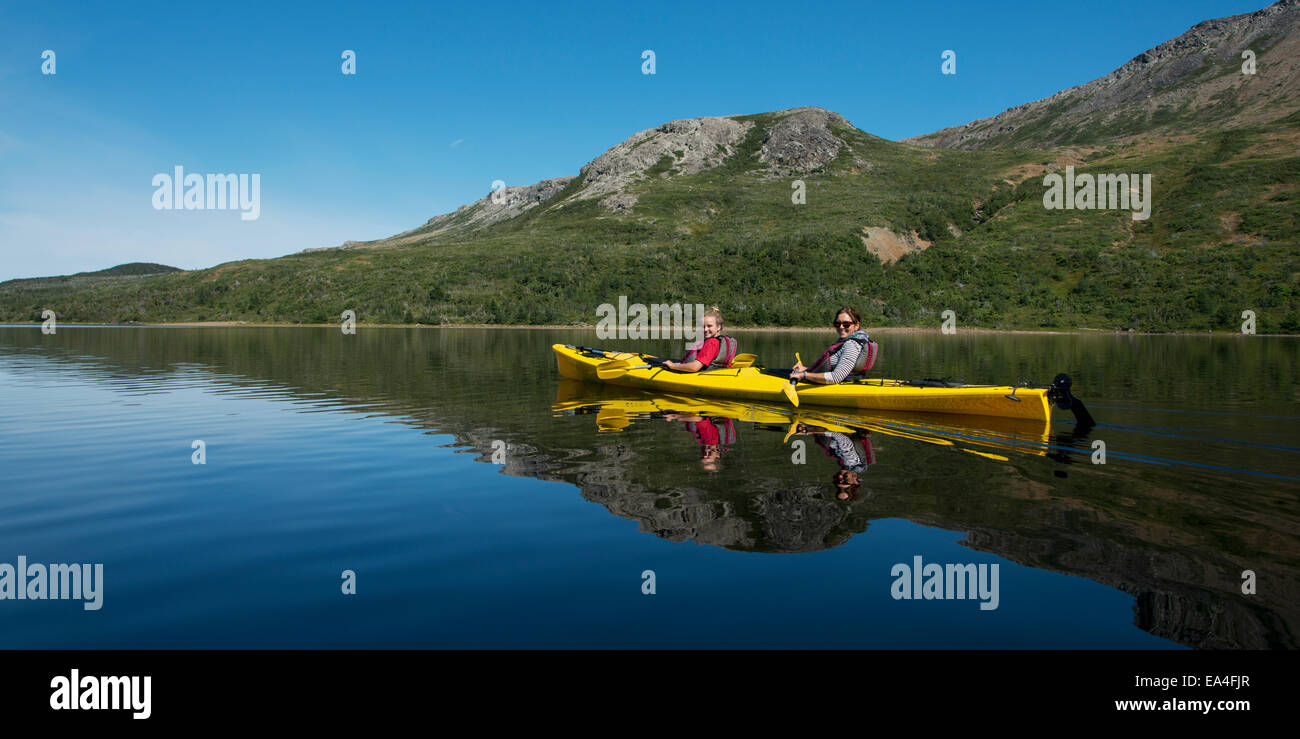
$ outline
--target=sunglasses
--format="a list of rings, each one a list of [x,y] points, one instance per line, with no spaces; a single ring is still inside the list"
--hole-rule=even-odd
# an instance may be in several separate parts
[[[833,321],[831,325],[836,328],[840,328],[842,327],[846,328],[855,324],[849,321]]]

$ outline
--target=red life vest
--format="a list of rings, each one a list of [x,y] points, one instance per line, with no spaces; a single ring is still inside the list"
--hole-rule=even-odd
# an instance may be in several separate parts
[[[858,374],[865,374],[874,366],[879,354],[879,347],[877,343],[870,340],[865,333],[859,331],[831,345],[808,370],[814,372],[825,372],[830,370],[829,359],[849,341],[855,341],[862,345],[854,372]]]
[[[733,419],[725,417],[717,417],[713,418],[704,418],[699,422],[686,422],[686,428],[694,434],[698,443],[702,445],[720,444],[729,446],[735,443],[736,435]]]
[[[738,343],[733,337],[721,335],[720,336],[707,338],[703,341],[718,341],[720,344],[716,358],[700,371],[729,368],[737,353]],[[700,349],[692,349],[679,361],[683,363],[694,361]],[[702,341],[700,348],[704,345]]]

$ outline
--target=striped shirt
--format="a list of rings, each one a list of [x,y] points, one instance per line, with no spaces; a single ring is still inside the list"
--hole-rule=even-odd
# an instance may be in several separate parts
[[[837,384],[842,382],[852,374],[857,364],[862,348],[861,342],[855,341],[845,341],[839,349],[829,357],[828,362],[831,369],[829,379],[831,383]]]
[[[839,432],[830,432],[828,442],[826,446],[828,452],[837,458],[842,468],[856,470],[865,469],[866,465],[852,439],[848,436]]]

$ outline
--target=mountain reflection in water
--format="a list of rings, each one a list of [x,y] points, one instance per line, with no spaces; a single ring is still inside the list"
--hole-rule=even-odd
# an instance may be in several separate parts
[[[964,546],[1032,568],[1086,578],[1132,595],[1137,627],[1182,645],[1213,648],[1296,648],[1300,624],[1300,485],[1294,434],[1299,350],[1286,339],[1171,337],[897,335],[889,337],[891,374],[1014,381],[1070,371],[1099,424],[1087,437],[1076,437],[1072,419],[1041,426],[988,418],[856,413],[839,409],[787,408],[712,399],[647,395],[559,380],[549,347],[554,342],[591,343],[589,331],[363,329],[353,337],[328,328],[102,329],[61,327],[55,337],[31,328],[0,328],[0,367],[16,378],[61,378],[113,392],[120,402],[93,408],[70,407],[63,417],[112,429],[142,401],[184,391],[214,420],[225,416],[224,398],[265,398],[292,413],[337,412],[384,418],[454,439],[453,444],[489,463],[502,443],[508,448],[503,474],[572,484],[582,497],[664,539],[783,557],[836,549],[857,536],[872,537],[871,522],[894,518],[965,535]],[[161,470],[144,456],[122,468],[125,483],[107,492],[128,501],[148,479],[171,491],[176,471]],[[789,356],[815,342],[804,334],[746,333],[742,347],[763,356]],[[379,515],[364,508],[368,479],[356,478],[357,500],[337,498],[338,516]],[[116,461],[139,444],[106,432],[97,437]],[[79,509],[33,499],[29,516],[73,515]],[[1242,570],[1258,573],[1258,593],[1241,594]],[[1108,464],[1090,463],[1096,439],[1107,443]],[[49,395],[45,408],[78,402],[73,395]],[[331,438],[302,440],[328,456]],[[275,470],[274,458],[240,461]],[[495,542],[475,542],[489,557]],[[430,451],[447,442],[429,437]],[[159,497],[159,507],[182,500]],[[666,355],[674,348],[645,346]]]

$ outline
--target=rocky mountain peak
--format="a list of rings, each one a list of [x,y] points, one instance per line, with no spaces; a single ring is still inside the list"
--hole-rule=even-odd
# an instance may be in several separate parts
[[[635,197],[623,192],[632,182],[654,176],[690,175],[720,164],[733,154],[753,124],[728,117],[706,117],[671,121],[636,134],[602,154],[582,169],[582,188],[573,199],[601,198],[601,204],[612,211],[627,211],[636,202]]]
[[[636,196],[627,192],[628,186],[637,181],[655,177],[688,176],[723,164],[727,159],[741,154],[739,147],[756,123],[734,116],[723,116],[675,120],[638,133],[607,151],[582,169],[582,189],[571,196],[574,200],[598,198],[606,209],[625,213],[636,204]],[[775,112],[776,122],[766,130],[757,157],[775,177],[807,173],[819,169],[835,159],[844,143],[831,130],[831,124],[852,126],[843,116],[818,107],[800,107]]]
[[[1123,131],[1115,124],[1149,118],[1162,109],[1166,115],[1176,112],[1193,122],[1201,115],[1225,112],[1224,100],[1232,100],[1238,120],[1249,120],[1256,116],[1280,117],[1300,106],[1300,83],[1296,74],[1300,49],[1300,0],[1282,0],[1258,11],[1201,22],[1179,36],[1139,54],[1104,77],[1059,92],[1047,98],[1013,107],[997,115],[905,140],[923,146],[971,149],[1011,144],[1041,147],[1067,143],[1081,131]],[[1258,74],[1241,74],[1242,54],[1249,50],[1258,57]]]
[[[398,244],[450,232],[471,230],[515,217],[545,202],[561,208],[565,203],[595,199],[609,212],[631,212],[638,199],[629,189],[635,183],[650,179],[692,175],[719,166],[733,156],[752,156],[765,167],[769,176],[790,176],[810,173],[825,167],[837,157],[845,142],[832,131],[832,127],[853,127],[843,116],[819,107],[807,106],[776,111],[770,115],[776,119],[764,132],[759,151],[743,154],[739,149],[756,124],[750,116],[717,116],[673,120],[637,133],[601,154],[580,170],[578,187],[559,202],[553,199],[574,181],[574,177],[552,178],[530,186],[505,187],[493,200],[492,193],[453,212],[431,218],[423,227],[394,237],[387,243]]]

